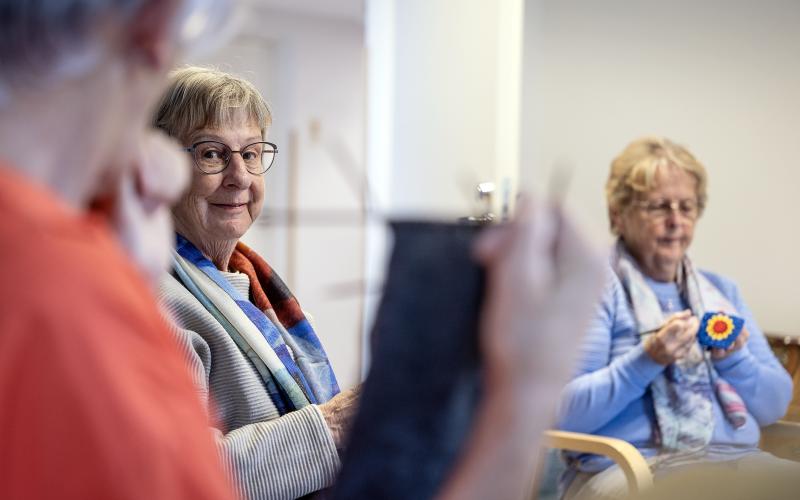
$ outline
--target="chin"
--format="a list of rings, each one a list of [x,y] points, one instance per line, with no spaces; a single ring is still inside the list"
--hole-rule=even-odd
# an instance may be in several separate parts
[[[213,233],[218,239],[231,240],[233,239],[238,240],[248,231],[250,225],[248,224],[233,223],[229,221],[227,222],[218,224],[213,228]]]

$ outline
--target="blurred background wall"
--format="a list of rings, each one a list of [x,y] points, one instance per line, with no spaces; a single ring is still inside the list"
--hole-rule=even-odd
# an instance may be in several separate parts
[[[626,1],[615,0],[240,0],[245,12],[243,31],[210,59],[203,61],[252,79],[272,104],[275,121],[270,136],[281,151],[267,178],[267,203],[261,220],[245,237],[282,275],[314,320],[343,387],[354,385],[366,363],[364,333],[377,301],[387,240],[379,225],[386,213],[452,217],[475,212],[473,184],[490,179],[498,184],[498,198],[507,180],[525,189],[544,193],[554,164],[574,167],[566,202],[587,231],[602,244],[610,243],[603,191],[610,160],[632,139],[645,134],[663,134],[689,147],[710,171],[710,203],[697,231],[691,254],[701,266],[735,278],[765,331],[800,335],[796,288],[800,275],[797,191],[800,187],[800,97],[800,2],[789,0]],[[369,179],[377,224],[364,225],[365,179]]]
[[[626,1],[622,0],[528,0],[526,6],[524,98],[521,185],[543,190],[552,166],[559,163],[573,165],[575,169],[568,195],[569,207],[599,240],[610,239],[603,190],[611,159],[636,137],[649,134],[665,135],[688,147],[709,170],[709,205],[697,228],[690,254],[699,265],[735,279],[764,331],[800,334],[800,311],[797,288],[800,277],[800,231],[798,227],[800,183],[800,2],[789,0]]]

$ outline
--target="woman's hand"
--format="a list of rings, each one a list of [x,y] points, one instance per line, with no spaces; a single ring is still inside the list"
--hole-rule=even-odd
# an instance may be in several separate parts
[[[697,317],[692,315],[691,311],[687,310],[672,315],[661,329],[656,333],[652,335],[645,341],[644,348],[648,355],[656,362],[665,366],[673,363],[685,357],[689,352],[696,340],[696,336],[699,326],[699,321]]]
[[[714,361],[718,361],[724,359],[733,353],[740,350],[745,346],[750,335],[746,328],[743,328],[740,334],[736,339],[733,344],[726,349],[715,348],[711,349],[711,357]]]
[[[339,393],[327,402],[318,406],[332,435],[337,450],[342,451],[358,407],[361,389],[361,384],[357,386]]]
[[[555,407],[559,394],[571,374],[590,315],[599,298],[605,268],[604,259],[580,235],[559,210],[541,204],[523,203],[515,220],[507,226],[489,230],[479,239],[476,251],[480,260],[487,267],[487,289],[481,317],[481,344],[485,373],[482,396],[469,439],[438,498],[465,500],[493,498],[524,498],[530,485],[530,474],[537,469],[538,445],[543,431],[552,426]]]
[[[481,322],[482,349],[489,384],[494,380],[503,385],[518,386],[529,395],[533,384],[556,396],[571,375],[591,310],[596,304],[603,279],[604,259],[578,232],[572,224],[558,209],[530,202],[521,204],[517,219],[506,226],[489,230],[478,243],[477,255],[487,267],[487,292]]]

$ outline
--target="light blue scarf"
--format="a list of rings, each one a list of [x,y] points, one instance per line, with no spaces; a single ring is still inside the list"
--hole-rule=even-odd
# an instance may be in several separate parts
[[[738,428],[745,424],[747,412],[743,401],[733,388],[719,376],[709,359],[708,353],[696,342],[686,357],[666,367],[663,373],[653,381],[650,387],[653,397],[658,426],[656,440],[664,451],[690,451],[704,448],[710,442],[713,432],[714,418],[711,398],[716,394],[727,418],[734,427]],[[644,336],[660,329],[668,319],[662,311],[655,292],[651,289],[634,259],[626,250],[621,240],[616,247],[614,257],[614,268],[626,291],[635,316],[640,334]],[[694,315],[701,317],[708,311],[724,311],[730,314],[737,314],[736,309],[706,277],[696,271],[688,257],[684,257],[680,267],[678,283]]]

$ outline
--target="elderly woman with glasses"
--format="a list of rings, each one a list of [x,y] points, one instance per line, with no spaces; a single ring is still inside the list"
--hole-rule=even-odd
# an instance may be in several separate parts
[[[263,258],[239,241],[261,213],[264,200],[264,175],[275,159],[277,146],[265,140],[271,121],[270,111],[260,94],[249,82],[221,72],[204,68],[189,67],[176,71],[156,113],[155,125],[182,143],[194,166],[190,187],[172,211],[178,240],[172,270],[160,283],[160,301],[175,323],[179,340],[189,354],[189,361],[223,453],[223,460],[240,490],[247,498],[296,498],[330,486],[338,469],[343,430],[354,408],[356,396],[351,390],[340,394],[336,378],[317,335],[294,296]]]
[[[749,463],[779,461],[758,449],[759,427],[773,423],[785,413],[792,394],[791,380],[774,355],[732,280],[697,268],[687,254],[697,222],[706,205],[707,172],[689,151],[665,138],[649,137],[633,141],[612,163],[606,190],[611,231],[619,238],[612,254],[609,282],[581,350],[582,363],[575,377],[563,391],[560,412],[562,429],[625,439],[638,448],[649,461],[657,476],[665,470],[698,461],[724,462],[737,468]],[[620,469],[601,457],[590,455],[570,455],[564,479],[565,498],[601,498],[625,495],[624,478]],[[701,345],[698,340],[700,320],[708,312],[722,312],[745,320],[736,341],[725,348]]]

